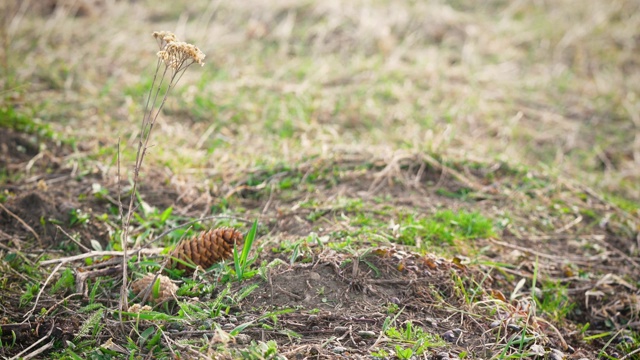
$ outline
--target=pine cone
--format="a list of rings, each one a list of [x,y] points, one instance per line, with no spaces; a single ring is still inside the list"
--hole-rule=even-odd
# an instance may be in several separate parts
[[[205,269],[209,268],[215,263],[231,257],[233,253],[234,244],[239,247],[243,244],[243,234],[237,230],[230,228],[218,228],[207,231],[204,231],[191,239],[181,242],[176,248],[170,256],[188,263],[192,263]],[[172,260],[169,267],[188,271],[192,271],[193,269],[178,261]]]

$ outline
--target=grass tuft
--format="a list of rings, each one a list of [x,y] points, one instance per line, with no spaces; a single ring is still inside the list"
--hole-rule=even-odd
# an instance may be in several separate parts
[[[468,240],[487,238],[494,235],[493,225],[491,221],[479,213],[475,212],[470,213],[463,210],[456,212],[449,210],[437,211],[432,217],[421,217],[419,218],[412,214],[407,214],[399,218],[396,233],[396,242],[409,245],[417,245],[424,249],[434,246],[446,245],[453,246],[458,242],[462,242]]]

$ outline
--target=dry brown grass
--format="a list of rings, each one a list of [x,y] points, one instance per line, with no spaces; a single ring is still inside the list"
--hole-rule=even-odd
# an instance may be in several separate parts
[[[17,76],[10,85],[21,94],[21,106],[37,108],[36,115],[65,134],[111,147],[116,134],[130,134],[134,139],[140,94],[131,89],[143,79],[149,78],[153,44],[143,40],[154,28],[167,27],[201,46],[211,57],[203,81],[182,88],[183,102],[205,99],[218,108],[209,110],[169,103],[168,112],[183,111],[163,116],[157,141],[167,145],[151,154],[155,161],[166,162],[177,172],[220,172],[278,158],[290,162],[311,154],[329,155],[331,149],[373,147],[384,153],[400,147],[436,151],[447,155],[477,158],[502,158],[512,162],[547,167],[585,178],[607,190],[639,197],[638,179],[640,166],[640,113],[638,48],[640,13],[636,1],[596,2],[588,6],[572,1],[530,1],[473,3],[397,3],[361,1],[344,5],[340,2],[251,1],[235,3],[193,1],[185,5],[115,1],[95,8],[93,16],[75,18],[69,7],[59,7],[49,16],[39,16],[23,5],[9,24],[9,59]],[[211,150],[215,141],[225,145]]]

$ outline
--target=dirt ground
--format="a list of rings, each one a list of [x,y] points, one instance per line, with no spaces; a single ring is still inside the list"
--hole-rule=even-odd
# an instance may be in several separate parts
[[[259,214],[268,243],[262,245],[257,261],[270,263],[279,258],[283,265],[268,269],[264,277],[232,286],[234,293],[254,284],[258,288],[232,306],[230,312],[212,319],[222,326],[248,322],[263,325],[242,331],[255,341],[276,340],[282,355],[295,358],[365,357],[388,339],[380,335],[389,315],[383,309],[394,305],[401,310],[395,320],[404,325],[408,320],[445,340],[449,346],[437,346],[426,352],[428,358],[448,358],[464,352],[479,358],[494,357],[502,342],[522,330],[522,319],[531,315],[527,308],[536,305],[514,293],[514,279],[529,279],[520,292],[526,293],[534,277],[560,282],[576,308],[560,323],[536,317],[525,321],[551,354],[568,358],[591,358],[604,346],[601,340],[585,342],[579,334],[578,324],[590,323],[589,332],[607,332],[612,324],[638,330],[637,289],[624,278],[638,281],[638,262],[619,249],[634,247],[633,238],[623,236],[615,223],[599,225],[580,223],[557,235],[535,235],[535,224],[525,237],[505,229],[498,239],[478,239],[472,248],[487,248],[480,263],[465,264],[463,255],[446,258],[430,254],[420,255],[394,245],[363,247],[352,254],[326,247],[326,242],[349,227],[334,219],[342,209],[294,208],[305,192],[292,197],[251,187],[241,180],[220,190],[230,194],[247,213]],[[18,260],[5,261],[16,246],[31,265],[45,254],[62,254],[77,248],[69,235],[91,247],[90,238],[107,245],[110,225],[94,220],[82,226],[69,226],[69,208],[97,216],[108,211],[109,199],[90,196],[95,182],[116,192],[114,185],[95,172],[74,180],[73,169],[55,165],[70,152],[68,147],[47,143],[47,160],[33,162],[37,139],[2,128],[1,135],[8,145],[2,152],[2,162],[12,173],[32,162],[28,179],[5,185],[2,190],[8,195],[1,214],[4,285],[2,297],[3,341],[17,344],[9,350],[3,347],[3,356],[16,354],[43,337],[60,341],[73,340],[87,317],[78,311],[86,300],[80,297],[69,298],[55,315],[31,315],[26,323],[22,322],[27,308],[19,303],[24,279]],[[480,171],[460,178],[431,167],[420,169],[416,158],[406,157],[393,164],[378,163],[366,171],[356,170],[358,162],[344,160],[335,164],[310,163],[288,171],[305,173],[309,167],[341,167],[340,181],[330,184],[319,178],[315,195],[320,203],[346,195],[362,199],[371,214],[376,214],[375,196],[387,199],[386,207],[419,209],[425,213],[436,207],[459,208],[470,207],[493,213],[506,203],[519,200],[508,188],[517,188],[515,172],[505,169],[490,177]],[[146,187],[140,192],[144,199],[156,205],[186,208],[177,189],[162,184],[161,188]],[[486,189],[477,199],[462,201],[437,194],[432,186],[454,192],[472,182]],[[173,338],[188,339],[204,335],[203,319],[166,330]],[[278,244],[311,235],[324,240],[305,243],[293,263],[290,254],[278,253]],[[595,212],[616,211],[595,197],[576,198]],[[117,320],[107,320],[107,331],[98,335],[101,341],[120,338]],[[60,306],[61,297],[44,293],[37,306],[47,309]],[[100,301],[116,307],[118,294],[106,292]],[[321,210],[322,227],[308,220],[311,211]],[[390,165],[399,167],[399,172],[385,175]],[[525,224],[532,224],[531,214],[523,214]],[[573,189],[561,192],[564,199],[572,195]],[[601,276],[579,277],[580,271]],[[512,264],[506,268],[487,265],[502,263]],[[178,308],[170,304],[169,313],[177,314]],[[185,297],[186,302],[199,302],[198,298]],[[549,200],[539,194],[532,199]],[[620,357],[620,353],[608,352],[609,356]],[[462,293],[460,282],[470,293]],[[264,313],[278,313],[271,318]],[[215,199],[222,194],[209,194]]]

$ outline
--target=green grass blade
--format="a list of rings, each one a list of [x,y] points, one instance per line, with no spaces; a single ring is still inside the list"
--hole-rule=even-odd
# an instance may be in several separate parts
[[[241,256],[239,254],[237,250],[237,245],[234,245],[233,254],[234,263],[234,267],[238,281],[242,280],[243,274],[243,267],[240,260]]]
[[[250,230],[245,239],[241,257],[241,261],[244,266],[247,262],[247,259],[251,248],[256,236],[258,223],[257,219],[256,219],[253,224]]]

